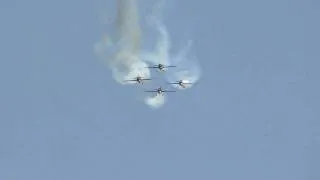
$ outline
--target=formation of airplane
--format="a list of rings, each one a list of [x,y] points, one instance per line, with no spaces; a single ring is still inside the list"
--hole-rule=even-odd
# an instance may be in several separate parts
[[[164,72],[162,71],[166,71],[167,68],[172,67],[177,67],[175,66],[165,65],[161,64],[157,64],[157,65],[146,67],[149,68],[156,68],[161,71]]]
[[[140,84],[143,84],[143,81],[150,80],[152,79],[148,78],[142,78],[141,76],[137,76],[135,79],[127,80],[125,81],[135,81]]]
[[[169,84],[176,84],[183,88],[186,88],[186,85],[189,84],[194,84],[190,82],[184,82],[183,80],[179,80],[179,81],[168,83]]]
[[[167,90],[163,89],[160,85],[160,87],[153,90],[147,90],[143,92],[152,92],[157,94],[158,95],[164,95],[164,93],[171,92],[177,92],[173,90]],[[171,82],[166,83],[169,84],[176,84],[183,88],[186,88],[186,85],[189,84],[193,84],[193,83],[183,80],[177,80],[179,81]],[[127,80],[125,81],[134,81],[138,83],[136,84],[143,84],[143,82],[149,80],[153,80],[149,78],[144,78],[140,76],[138,76],[133,79]],[[161,71],[165,71],[168,67],[177,67],[175,66],[168,66],[161,64],[157,64],[159,65],[150,66],[146,68],[156,68]]]
[[[158,88],[153,90],[145,91],[146,92],[154,92],[158,94],[156,95],[162,95],[166,92],[175,92],[177,91],[163,90],[162,87],[160,87]]]

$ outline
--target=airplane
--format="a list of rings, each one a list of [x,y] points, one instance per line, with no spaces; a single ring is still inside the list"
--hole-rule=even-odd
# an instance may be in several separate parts
[[[186,84],[192,84],[194,83],[183,81],[184,80],[180,80],[176,82],[167,83],[170,84],[176,84],[183,88],[186,88]]]
[[[146,92],[156,92],[158,96],[159,95],[162,95],[166,92],[177,92],[175,91],[163,90],[162,87],[160,87],[158,88],[153,90],[145,91]]]
[[[135,81],[140,84],[143,84],[143,81],[148,80],[152,80],[149,78],[142,78],[141,76],[137,76],[135,79],[127,80],[125,81]]]
[[[161,71],[165,71],[167,69],[165,68],[173,67],[177,67],[175,66],[168,66],[161,64],[157,64],[159,65],[150,66],[146,68],[156,68]]]

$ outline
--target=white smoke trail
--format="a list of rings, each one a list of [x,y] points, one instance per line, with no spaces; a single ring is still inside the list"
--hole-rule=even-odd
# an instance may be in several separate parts
[[[195,57],[192,58],[187,56],[193,44],[191,39],[187,44],[182,50],[175,55],[170,55],[171,47],[171,42],[169,34],[165,25],[161,23],[161,19],[160,19],[159,15],[152,15],[148,24],[156,28],[159,34],[159,38],[155,50],[152,52],[142,52],[141,56],[144,60],[153,64],[175,65],[175,67],[166,72],[166,77],[168,81],[172,82],[176,82],[180,80],[184,82],[193,83],[185,86],[188,88],[192,87],[201,77],[201,70],[200,66]],[[174,83],[173,86],[179,89],[185,89]]]
[[[149,65],[140,58],[141,53],[141,49],[142,33],[139,21],[139,14],[136,0],[118,0],[117,18],[114,24],[113,30],[107,35],[99,42],[95,44],[94,50],[97,56],[107,63],[108,67],[111,69],[113,77],[118,83],[123,84],[135,84],[135,82],[126,80],[134,79],[138,76],[142,76],[144,78],[151,78],[150,69],[146,68]],[[148,105],[153,108],[158,108],[164,105],[165,101],[165,97],[156,95],[152,97],[145,97],[144,102]]]
[[[186,47],[179,52],[176,56],[174,56],[170,59],[172,64],[176,65],[177,67],[173,70],[175,71],[170,71],[168,72],[166,77],[168,81],[173,82],[181,80],[186,83],[192,83],[190,84],[185,84],[186,88],[189,88],[196,84],[199,80],[201,76],[201,69],[200,65],[197,60],[196,57],[189,57],[187,56],[190,49],[192,45],[192,41],[189,41]],[[175,84],[173,84],[173,86],[179,89],[185,89],[180,86]]]
[[[159,108],[163,106],[165,104],[166,100],[165,96],[160,95],[156,95],[152,97],[146,97],[145,99],[145,103],[149,105],[150,107],[155,108]]]
[[[159,64],[170,65],[169,56],[169,52],[171,48],[170,36],[164,24],[162,24],[161,19],[161,13],[162,6],[165,2],[166,1],[162,1],[156,5],[154,9],[152,14],[149,17],[148,21],[148,25],[154,28],[155,28],[159,35],[154,51],[150,52],[145,51],[141,53],[141,57],[146,61],[154,65]]]
[[[147,62],[153,64],[175,65],[178,66],[174,71],[168,72],[167,78],[175,81],[180,80],[190,81],[194,84],[200,78],[200,70],[198,65],[191,61],[187,61],[186,55],[189,50],[191,45],[186,48],[175,56],[170,56],[171,42],[170,37],[165,25],[160,22],[160,15],[153,14],[149,20],[149,24],[156,28],[156,29],[159,34],[159,38],[153,52],[144,52],[141,50],[142,32],[139,20],[139,14],[136,0],[118,0],[117,17],[112,30],[99,42],[95,44],[94,51],[108,66],[112,70],[112,75],[117,82],[121,84],[136,84],[127,80],[133,79],[140,75],[144,78],[151,78],[150,69],[146,68],[148,66]],[[166,100],[165,96],[157,95],[152,97],[145,97],[144,102],[152,108],[157,108],[161,107],[165,104]],[[162,8],[158,6],[153,12],[155,12]]]
[[[145,78],[150,78],[150,70],[146,67],[149,65],[139,58],[140,53],[142,33],[139,20],[139,14],[137,6],[136,0],[118,0],[117,16],[113,33],[108,35],[95,45],[95,53],[101,58],[106,61],[108,65],[112,72],[113,77],[118,83],[125,84],[133,84],[125,80],[133,79],[138,76],[142,76]]]

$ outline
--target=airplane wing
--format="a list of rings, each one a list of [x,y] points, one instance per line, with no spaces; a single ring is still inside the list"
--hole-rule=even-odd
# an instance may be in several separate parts
[[[155,65],[156,66],[149,66],[145,68],[159,68],[159,67]],[[162,66],[165,68],[173,67],[177,67],[178,66],[173,66],[169,65],[171,66]]]
[[[132,79],[130,80],[124,80],[127,81],[139,81],[136,79]],[[149,78],[142,78],[144,79],[140,79],[143,80],[153,80]]]
[[[163,92],[177,92],[175,91],[167,90],[163,90]]]
[[[143,91],[146,92],[158,92],[155,90],[151,90],[149,91]]]
[[[170,82],[167,84],[181,84],[178,82]],[[184,84],[194,84],[190,82],[184,82],[186,83],[181,83]]]

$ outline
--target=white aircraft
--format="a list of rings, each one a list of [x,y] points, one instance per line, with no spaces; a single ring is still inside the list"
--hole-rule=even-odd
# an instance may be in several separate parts
[[[167,84],[176,84],[183,88],[186,88],[186,85],[189,84],[194,84],[192,83],[187,81],[181,80],[178,81],[169,83]]]
[[[141,76],[137,76],[135,79],[127,80],[125,81],[135,81],[140,84],[143,84],[143,81],[148,80],[152,80],[149,78],[142,78]]]
[[[164,95],[165,92],[175,92],[177,91],[163,90],[162,87],[160,87],[158,88],[153,90],[145,91],[146,92],[156,92],[158,96],[159,95]]]
[[[175,66],[169,66],[161,64],[157,64],[159,65],[150,66],[146,68],[156,68],[161,71],[163,72],[166,71],[167,68],[172,67],[177,67]]]

